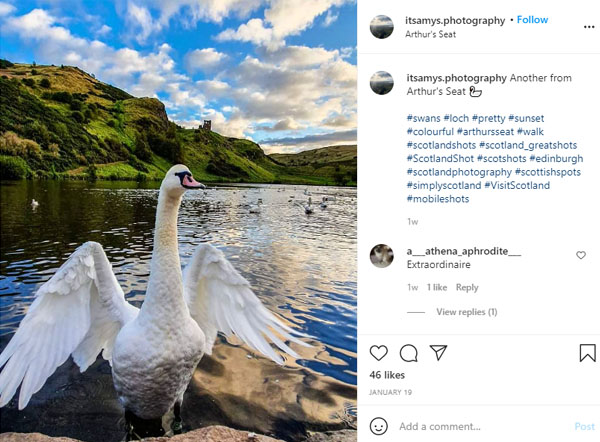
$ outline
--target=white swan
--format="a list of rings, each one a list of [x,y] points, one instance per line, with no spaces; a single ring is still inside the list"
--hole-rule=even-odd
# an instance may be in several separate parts
[[[34,199],[32,199],[31,204],[32,208],[35,209],[39,206],[39,202],[38,202]]]
[[[282,357],[270,346],[270,341],[291,356],[299,357],[283,340],[288,340],[304,346],[309,345],[290,335],[293,331],[266,309],[252,291],[249,284],[232,266],[220,251],[207,244],[199,245],[182,275],[177,242],[177,215],[185,189],[199,189],[205,187],[194,180],[188,168],[181,164],[171,168],[161,184],[158,203],[151,272],[144,302],[140,310],[128,303],[100,243],[88,242],[79,247],[52,277],[40,287],[33,302],[15,334],[0,356],[0,367],[4,366],[0,376],[0,406],[7,405],[21,384],[18,408],[23,409],[52,373],[71,355],[83,373],[101,353],[112,365],[114,385],[131,429],[131,418],[158,419],[174,408],[176,421],[180,423],[180,404],[194,370],[204,353],[211,354],[217,334],[236,335],[248,345],[281,365]]]
[[[261,213],[261,209],[262,199],[259,199],[257,203],[249,208],[249,213],[254,214],[259,214]]]
[[[327,202],[327,198],[324,196],[322,199],[321,203],[320,204],[321,209],[326,209],[328,206]]]
[[[303,208],[306,214],[311,214],[315,211],[314,210],[312,206],[312,199],[310,196],[308,199],[308,203],[304,205],[298,202],[295,202],[295,205],[296,204]]]

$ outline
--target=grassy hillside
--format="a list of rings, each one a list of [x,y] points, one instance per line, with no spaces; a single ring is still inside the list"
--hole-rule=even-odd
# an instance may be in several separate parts
[[[271,154],[270,157],[278,163],[306,175],[324,177],[330,177],[336,182],[340,184],[350,184],[355,185],[357,178],[357,145],[343,145],[341,146],[332,146],[311,150],[309,150],[294,154]]]
[[[163,103],[153,98],[136,98],[117,88],[101,82],[78,68],[67,66],[40,66],[12,63],[0,59],[0,161],[1,177],[6,179],[27,178],[79,178],[102,179],[161,179],[172,164],[179,162],[187,164],[198,179],[213,182],[277,182],[319,184],[334,184],[340,182],[339,170],[327,169],[330,173],[307,167],[298,167],[265,155],[259,145],[251,141],[224,137],[215,132],[182,128],[169,121]],[[348,176],[343,180],[350,182],[352,177]]]

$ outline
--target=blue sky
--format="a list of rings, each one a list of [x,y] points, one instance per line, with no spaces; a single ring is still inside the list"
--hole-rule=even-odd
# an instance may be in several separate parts
[[[37,1],[0,0],[0,56],[15,62],[76,65],[101,80],[124,89],[135,96],[156,96],[165,103],[170,119],[185,127],[195,127],[204,119],[212,119],[214,130],[225,135],[253,139],[268,152],[301,150],[335,144],[347,144],[356,142],[356,5],[354,0],[118,0],[114,2],[45,0]]]

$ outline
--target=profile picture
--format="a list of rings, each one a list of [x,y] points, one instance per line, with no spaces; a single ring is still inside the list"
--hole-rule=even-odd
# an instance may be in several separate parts
[[[370,255],[370,259],[373,265],[379,268],[384,268],[389,266],[392,262],[394,257],[392,248],[384,244],[379,244],[372,248]]]
[[[384,95],[390,92],[394,85],[394,81],[392,77],[388,72],[383,71],[379,71],[373,74],[370,80],[370,86],[373,91],[374,92],[379,95]]]
[[[384,15],[378,15],[371,20],[370,25],[370,30],[373,36],[379,39],[383,39],[388,38],[392,34],[394,29],[394,25],[392,21],[388,16]]]

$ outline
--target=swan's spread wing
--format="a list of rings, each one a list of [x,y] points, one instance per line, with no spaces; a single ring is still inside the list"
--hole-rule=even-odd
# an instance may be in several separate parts
[[[37,290],[35,300],[29,308],[16,333],[0,356],[0,367],[6,364],[0,375],[0,406],[6,405],[14,395],[18,387],[22,382],[19,399],[19,409],[24,408],[33,394],[41,388],[47,379],[71,354],[82,371],[86,370],[96,359],[99,352],[104,349],[103,356],[110,360],[115,337],[122,326],[137,315],[138,309],[126,302],[123,292],[114,275],[110,264],[100,244],[93,242],[87,242],[78,248],[52,277]]]
[[[191,314],[206,335],[206,353],[211,354],[213,345],[218,332],[228,335],[235,334],[251,347],[259,351],[279,364],[284,363],[281,357],[271,346],[269,340],[286,353],[298,358],[296,353],[284,343],[285,339],[305,346],[309,346],[290,334],[295,332],[280,321],[266,309],[252,291],[247,280],[242,277],[219,250],[207,244],[201,244],[196,250],[190,262],[184,270],[184,294]]]

